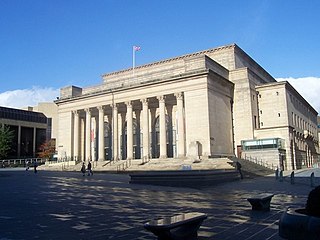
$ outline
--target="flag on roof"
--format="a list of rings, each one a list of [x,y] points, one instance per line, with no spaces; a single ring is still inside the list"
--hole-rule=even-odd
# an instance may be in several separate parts
[[[142,48],[140,46],[133,46],[134,51],[138,51]]]

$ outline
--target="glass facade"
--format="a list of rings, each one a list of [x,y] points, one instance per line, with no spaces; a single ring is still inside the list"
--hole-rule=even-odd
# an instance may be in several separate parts
[[[42,123],[46,124],[47,123],[47,119],[45,115],[42,113],[28,111],[17,109],[2,107],[0,107],[0,118],[7,119],[17,120],[31,122]]]
[[[267,139],[249,140],[245,140],[241,141],[242,150],[246,151],[251,150],[273,149],[282,149],[284,145],[284,140],[279,138],[271,138]]]

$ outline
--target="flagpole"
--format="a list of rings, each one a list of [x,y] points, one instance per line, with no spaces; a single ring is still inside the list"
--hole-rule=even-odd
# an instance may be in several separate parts
[[[133,59],[132,74],[132,78],[134,78],[134,74],[135,64],[135,46],[133,46],[132,49]]]

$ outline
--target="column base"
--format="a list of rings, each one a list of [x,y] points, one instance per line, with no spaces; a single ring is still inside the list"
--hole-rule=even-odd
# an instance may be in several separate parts
[[[158,158],[161,159],[166,159],[168,157],[166,155],[162,155]]]

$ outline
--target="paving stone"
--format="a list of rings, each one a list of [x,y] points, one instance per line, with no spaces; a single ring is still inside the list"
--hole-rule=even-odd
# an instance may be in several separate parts
[[[167,187],[129,184],[129,176],[122,174],[97,173],[93,176],[83,176],[77,172],[68,172],[40,171],[36,174],[30,171],[6,171],[0,170],[1,203],[0,220],[0,240],[41,239],[94,239],[136,239],[149,240],[156,239],[153,234],[142,228],[145,222],[154,218],[173,215],[178,213],[195,211],[207,213],[208,217],[203,223],[199,231],[199,240],[218,239],[281,239],[278,235],[278,222],[281,215],[289,206],[304,207],[308,194],[313,188],[303,183],[299,183],[292,185],[286,181],[282,182],[276,181],[274,177],[264,177],[233,182],[200,189]],[[270,211],[262,212],[252,211],[250,203],[246,199],[252,195],[264,192],[271,192],[275,195],[271,203]]]

